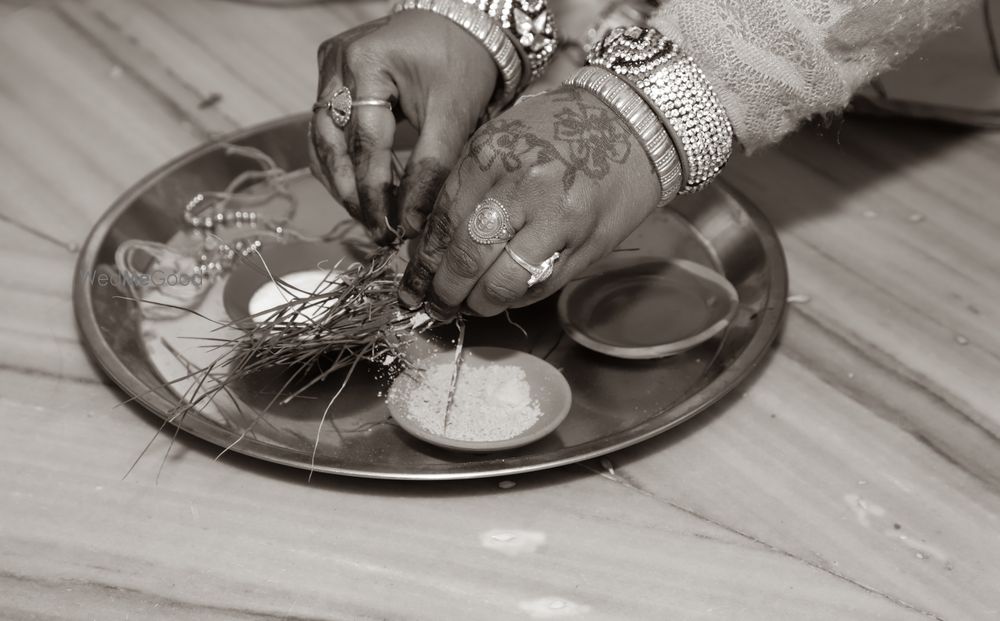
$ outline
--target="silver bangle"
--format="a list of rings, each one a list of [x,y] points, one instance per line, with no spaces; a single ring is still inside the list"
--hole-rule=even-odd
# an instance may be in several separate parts
[[[466,0],[404,0],[396,6],[395,11],[414,10],[430,11],[448,19],[460,26],[482,43],[487,49],[497,65],[500,75],[501,85],[487,111],[487,115],[492,117],[501,111],[514,100],[522,89],[524,72],[520,55],[515,45],[502,28],[500,23]]]
[[[665,206],[677,196],[682,182],[681,168],[676,151],[670,137],[657,115],[631,85],[611,72],[599,67],[583,67],[564,83],[588,90],[618,113],[629,126],[645,149],[656,171],[661,187],[660,205]]]
[[[681,194],[691,193],[703,188],[717,176],[732,154],[734,141],[733,128],[713,89],[693,60],[681,52],[676,45],[654,29],[634,26],[615,28],[593,47],[588,59],[591,65],[603,67],[630,83],[655,111],[672,138],[680,159],[684,177]]]

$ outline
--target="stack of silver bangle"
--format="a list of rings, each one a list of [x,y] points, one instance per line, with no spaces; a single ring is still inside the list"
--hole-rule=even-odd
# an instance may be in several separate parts
[[[678,194],[681,184],[681,170],[676,151],[666,130],[658,117],[631,85],[605,69],[598,67],[584,67],[565,83],[588,90],[617,112],[631,128],[645,149],[657,173],[661,188],[660,206],[666,205]]]
[[[642,97],[669,133],[677,152],[683,174],[682,194],[694,192],[703,188],[717,176],[732,154],[734,139],[733,128],[717,97],[704,75],[691,58],[681,53],[677,46],[653,28],[621,27],[611,30],[591,51],[588,60],[592,66],[604,68],[629,83],[637,94]]]
[[[498,67],[501,84],[486,114],[491,117],[513,102],[528,85],[544,71],[556,50],[556,33],[546,0],[403,0],[396,6],[395,11],[414,10],[431,11],[456,23],[481,42],[487,49]]]

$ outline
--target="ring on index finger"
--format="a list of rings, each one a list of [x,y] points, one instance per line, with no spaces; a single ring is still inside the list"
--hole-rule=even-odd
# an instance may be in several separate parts
[[[353,104],[353,98],[350,89],[345,86],[342,86],[335,90],[328,100],[316,102],[312,108],[313,114],[325,109],[336,127],[340,129],[344,129],[350,121]]]
[[[505,243],[511,239],[515,232],[511,224],[510,214],[505,206],[497,200],[492,198],[487,198],[478,205],[468,221],[468,231],[474,241],[483,245],[488,245]]]

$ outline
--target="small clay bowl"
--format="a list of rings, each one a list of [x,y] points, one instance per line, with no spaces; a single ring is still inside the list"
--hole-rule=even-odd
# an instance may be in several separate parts
[[[387,402],[391,415],[403,430],[417,438],[431,444],[452,450],[474,452],[492,452],[513,449],[535,442],[554,431],[568,415],[571,404],[571,389],[564,376],[553,366],[539,357],[520,351],[496,347],[469,347],[462,352],[463,368],[497,365],[519,366],[524,369],[530,388],[530,398],[537,401],[542,415],[529,429],[509,439],[483,442],[453,439],[427,430],[410,417],[405,396],[411,382],[417,381],[418,375],[408,373],[400,376],[389,390]],[[413,362],[418,366],[442,364],[454,364],[455,352],[438,352]]]
[[[315,270],[332,271],[340,260],[342,269],[360,258],[361,251],[340,241],[323,242],[266,243],[260,250],[260,255],[254,254],[237,264],[228,277],[223,289],[223,305],[231,320],[238,325],[249,328],[256,324],[250,313],[250,302],[256,292],[274,278],[279,279],[291,274]]]
[[[591,350],[622,359],[656,359],[679,354],[711,339],[727,327],[737,312],[739,300],[734,286],[719,273],[707,267],[687,260],[625,256],[612,257],[601,262],[587,275],[572,282],[563,289],[558,302],[558,314],[563,330],[577,343]]]

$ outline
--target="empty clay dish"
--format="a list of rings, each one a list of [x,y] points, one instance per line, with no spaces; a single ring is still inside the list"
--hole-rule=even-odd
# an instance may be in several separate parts
[[[692,348],[717,335],[729,325],[738,308],[738,295],[732,284],[716,271],[688,260],[625,256],[608,258],[596,265],[589,274],[572,282],[563,289],[558,302],[559,317],[564,330],[576,343],[595,351],[624,359],[654,359],[674,355]]]
[[[274,302],[271,307],[285,303],[284,296],[302,297],[320,287],[324,278],[334,281],[339,272],[362,255],[359,249],[339,241],[301,242],[265,244],[260,250],[260,254],[251,255],[236,265],[228,277],[223,290],[223,304],[231,320],[238,325],[252,327],[255,321],[262,321],[267,318],[267,313],[258,313],[269,306],[260,302],[261,296],[271,289],[269,298]],[[280,279],[288,285],[280,293],[273,279]],[[328,290],[329,285],[323,285],[323,290]],[[340,270],[336,267],[340,261]]]

